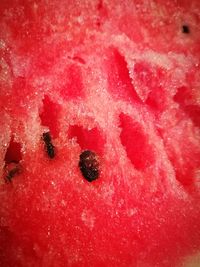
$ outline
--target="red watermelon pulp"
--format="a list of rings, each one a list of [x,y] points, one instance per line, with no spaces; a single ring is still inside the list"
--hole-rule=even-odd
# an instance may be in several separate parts
[[[196,0],[147,1],[131,0],[120,1],[114,0],[74,0],[34,0],[0,0],[0,170],[1,174],[0,189],[0,267],[110,267],[165,267],[200,266],[200,181],[200,2]]]

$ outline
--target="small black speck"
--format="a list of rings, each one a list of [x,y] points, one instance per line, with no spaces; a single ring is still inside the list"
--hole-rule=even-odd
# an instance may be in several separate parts
[[[99,159],[95,152],[89,150],[85,150],[80,154],[79,167],[82,174],[85,179],[89,182],[91,182],[95,180],[99,177]]]
[[[45,144],[45,147],[48,157],[52,159],[55,157],[55,148],[51,141],[51,137],[50,132],[45,132],[47,133],[43,133],[43,140]]]
[[[189,26],[187,25],[183,25],[182,28],[182,32],[185,34],[189,34],[190,32]]]

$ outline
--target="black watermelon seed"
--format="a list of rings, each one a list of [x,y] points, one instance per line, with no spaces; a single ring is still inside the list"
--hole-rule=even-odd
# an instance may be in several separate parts
[[[50,132],[45,132],[47,133],[43,133],[43,140],[45,144],[45,147],[48,157],[52,159],[53,158],[55,157],[55,148],[51,141],[51,137]]]
[[[80,154],[79,167],[82,174],[85,179],[89,182],[91,182],[95,180],[99,177],[99,159],[97,155],[93,152],[89,150],[85,150]]]
[[[182,32],[186,34],[189,34],[190,32],[189,26],[187,25],[183,25],[182,28]]]

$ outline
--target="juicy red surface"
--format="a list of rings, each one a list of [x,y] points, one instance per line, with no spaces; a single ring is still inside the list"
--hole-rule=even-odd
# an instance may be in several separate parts
[[[20,161],[21,171],[9,184],[0,179],[0,266],[6,267],[41,266],[69,266],[78,267],[83,266],[178,267],[187,257],[198,253],[200,249],[200,213],[199,182],[200,152],[199,119],[200,109],[199,96],[200,6],[199,1],[138,1],[71,1],[46,1],[3,0],[0,4],[0,87],[0,121],[1,145],[0,152],[1,172],[3,178],[7,162]],[[94,150],[100,157],[101,171],[100,178],[89,184],[82,176],[78,166],[79,155],[84,148]],[[47,129],[51,132],[53,144],[56,148],[56,156],[54,160],[48,159],[41,136]],[[190,28],[190,34],[186,35],[182,34],[182,25],[187,22]]]
[[[64,75],[61,76],[61,80],[62,79],[64,84],[63,85],[61,89],[61,95],[62,95],[64,99],[75,99],[79,97],[83,96],[83,86],[81,76],[81,70],[78,66],[74,65],[72,65],[65,71]],[[67,73],[67,78],[65,82],[65,76]],[[74,82],[75,81],[77,82]]]
[[[89,130],[83,128],[83,127],[75,125],[69,127],[68,137],[71,139],[72,138],[77,138],[77,142],[80,146],[82,150],[87,150],[87,149],[96,151],[98,153],[102,155],[104,150],[104,142],[105,144],[104,138],[98,128],[94,128]]]

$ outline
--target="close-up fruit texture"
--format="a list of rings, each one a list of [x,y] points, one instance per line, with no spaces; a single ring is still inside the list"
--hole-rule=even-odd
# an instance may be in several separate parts
[[[200,267],[200,1],[195,0],[0,0],[0,267]]]

